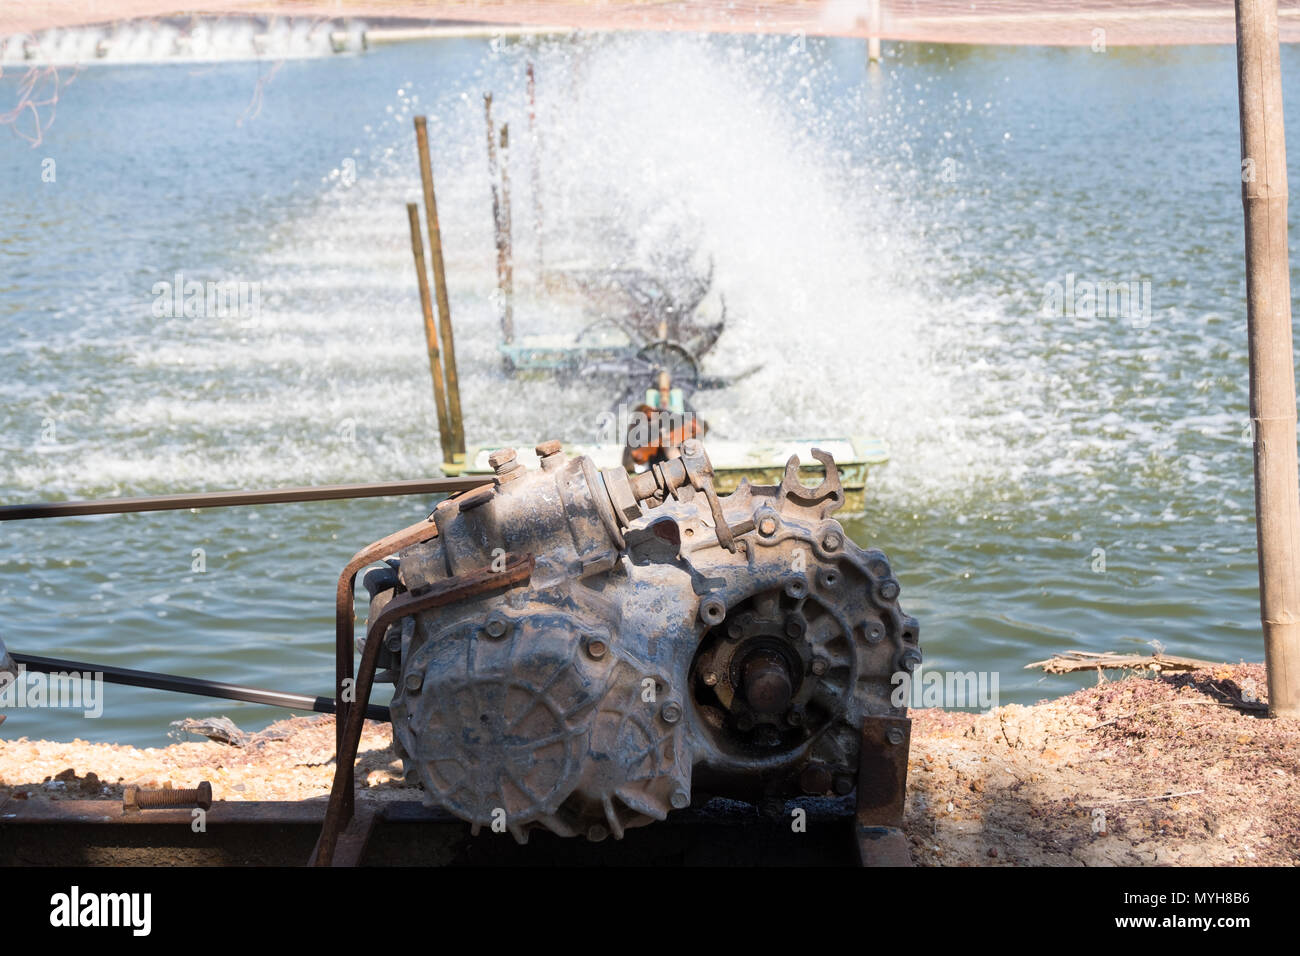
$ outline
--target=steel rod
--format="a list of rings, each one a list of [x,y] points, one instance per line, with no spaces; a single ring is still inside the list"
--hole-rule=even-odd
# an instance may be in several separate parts
[[[1288,239],[1288,193],[1277,9],[1277,0],[1236,0],[1237,47],[1246,269],[1247,327],[1250,374],[1250,414],[1253,427],[1256,519],[1261,616],[1271,715],[1300,715],[1300,495],[1297,471],[1296,407]]]
[[[73,673],[102,675],[103,680],[109,683],[266,705],[295,710],[308,710],[319,713],[336,713],[335,698],[287,693],[174,675],[11,652],[12,660],[30,671],[44,673]],[[368,719],[390,722],[389,708],[378,705],[368,705],[365,712]]]
[[[0,521],[90,515],[182,510],[221,507],[446,493],[465,491],[494,481],[490,475],[452,478],[420,479],[378,483],[299,487],[252,491],[235,491],[62,502],[50,502],[0,506]]]

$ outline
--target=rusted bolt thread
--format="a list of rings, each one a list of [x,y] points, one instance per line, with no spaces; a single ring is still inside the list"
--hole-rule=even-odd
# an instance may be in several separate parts
[[[212,788],[209,782],[203,781],[198,787],[189,789],[170,789],[148,790],[137,788],[127,788],[134,791],[134,800],[127,799],[127,803],[141,809],[181,808],[195,806],[205,810],[209,809],[212,803]]]

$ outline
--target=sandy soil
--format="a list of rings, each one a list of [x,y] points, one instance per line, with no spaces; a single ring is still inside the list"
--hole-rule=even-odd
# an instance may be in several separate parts
[[[1029,707],[1009,705],[981,715],[933,710],[915,711],[906,823],[918,865],[1293,865],[1300,862],[1300,802],[1297,798],[1297,772],[1300,768],[1300,720],[1269,720],[1257,700],[1266,696],[1262,664],[1239,664],[1179,676],[1131,677]],[[0,740],[0,795],[32,800],[119,796],[125,784],[186,787],[208,779],[218,800],[324,798],[332,782],[333,720],[325,716],[281,721],[237,747],[204,740],[145,750],[115,745],[21,740]],[[385,724],[367,724],[358,779],[379,799],[415,799],[417,791],[404,787]]]

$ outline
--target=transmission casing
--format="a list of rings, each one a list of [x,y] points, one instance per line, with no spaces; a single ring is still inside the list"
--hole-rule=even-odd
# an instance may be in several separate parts
[[[434,511],[438,537],[407,549],[367,578],[372,620],[396,593],[420,592],[449,577],[503,564],[506,553],[531,554],[536,564],[528,585],[421,613],[390,626],[380,653],[381,678],[396,685],[391,710],[395,745],[410,781],[422,784],[426,801],[472,823],[508,829],[522,843],[537,825],[561,835],[601,840],[716,795],[765,804],[805,795],[846,795],[857,783],[861,723],[866,716],[905,716],[890,700],[898,678],[920,663],[917,623],[898,607],[899,586],[883,553],[856,546],[831,516],[844,500],[833,460],[814,449],[826,475],[817,489],[799,483],[797,458],[791,458],[780,486],[742,486],[725,498],[714,494],[711,465],[701,443],[692,439],[677,457],[638,475],[565,456],[554,442],[539,448],[541,468],[525,470],[508,450],[493,455],[497,483],[447,500]]]

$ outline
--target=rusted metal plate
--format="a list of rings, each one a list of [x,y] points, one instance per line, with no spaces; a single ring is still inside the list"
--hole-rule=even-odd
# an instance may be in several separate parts
[[[909,847],[902,829],[903,825],[911,723],[909,717],[869,716],[863,719],[860,748],[855,823],[859,855],[864,866],[912,866]]]
[[[16,825],[87,824],[125,825],[190,825],[193,819],[193,808],[126,811],[120,800],[48,800],[38,799],[18,800],[10,798],[0,808],[0,826]],[[207,825],[290,824],[308,824],[319,825],[324,818],[325,804],[320,801],[216,801],[206,812]]]

